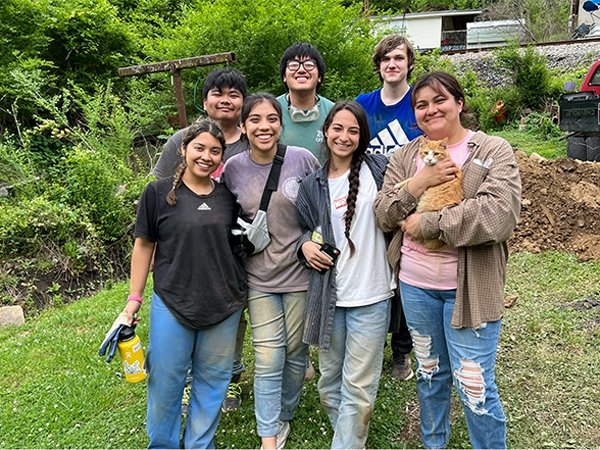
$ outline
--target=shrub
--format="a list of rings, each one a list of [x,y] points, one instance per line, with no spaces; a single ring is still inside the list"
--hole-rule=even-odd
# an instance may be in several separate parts
[[[0,142],[0,185],[6,189],[10,189],[11,196],[29,195],[33,195],[35,188],[35,184],[36,178],[28,152],[18,145],[14,138],[7,137]]]
[[[184,13],[180,26],[174,28],[168,38],[158,42],[152,56],[156,60],[171,59],[231,51],[236,52],[236,67],[244,73],[252,90],[264,90],[277,94],[283,93],[284,89],[279,73],[278,63],[285,49],[294,42],[301,41],[310,42],[320,50],[328,67],[321,93],[328,98],[353,98],[358,92],[363,92],[375,84],[376,80],[371,67],[370,56],[376,41],[371,32],[371,25],[361,14],[361,5],[356,3],[349,7],[340,6],[339,0],[323,0],[274,2],[270,0],[216,0],[209,2],[198,2]],[[213,68],[196,71],[184,71],[183,76],[190,82]]]
[[[516,88],[519,96],[519,100],[521,108],[529,108],[533,110],[539,110],[549,101],[557,97],[558,93],[555,88],[551,83],[551,73],[547,66],[547,61],[545,57],[539,54],[534,47],[528,47],[522,51],[515,43],[506,47],[502,47],[496,54],[496,60],[499,65],[509,70],[512,75],[512,82]]]
[[[39,255],[45,244],[51,242],[59,247],[70,241],[83,242],[90,237],[96,238],[96,230],[82,211],[67,204],[52,200],[45,194],[11,204],[6,199],[0,210],[0,259],[17,255]]]
[[[109,241],[117,240],[125,234],[132,217],[132,207],[123,201],[123,194],[126,184],[133,176],[132,172],[121,160],[105,151],[92,149],[79,145],[65,159],[63,165],[63,179],[60,186],[54,185],[56,198],[68,204],[86,211],[87,215],[92,223],[96,224],[104,240]]]

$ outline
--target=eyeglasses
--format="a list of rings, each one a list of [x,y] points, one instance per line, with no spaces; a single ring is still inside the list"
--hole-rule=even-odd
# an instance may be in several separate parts
[[[299,70],[301,65],[303,67],[305,71],[309,71],[313,70],[316,66],[316,62],[313,60],[308,59],[308,60],[301,61],[295,60],[291,60],[287,62],[286,66],[290,71],[295,72]]]

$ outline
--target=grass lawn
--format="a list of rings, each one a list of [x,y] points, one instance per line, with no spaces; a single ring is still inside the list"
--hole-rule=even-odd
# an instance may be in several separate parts
[[[498,382],[508,420],[508,442],[510,448],[581,448],[600,447],[600,412],[598,405],[600,378],[600,262],[579,263],[572,255],[555,253],[533,255],[522,253],[511,256],[507,294],[517,296],[515,304],[506,311],[498,359]],[[97,355],[97,349],[106,331],[122,307],[128,291],[124,283],[111,289],[69,305],[45,312],[22,327],[0,329],[0,448],[142,448],[148,446],[145,431],[145,382],[130,385],[123,379],[117,358],[110,365]],[[396,382],[389,377],[389,352],[368,442],[368,448],[412,448],[421,446],[418,429],[418,405],[414,381]],[[247,369],[243,376],[244,402],[240,410],[223,416],[215,444],[220,448],[258,448],[260,444],[255,432],[252,392],[252,352],[249,338],[243,359]],[[287,448],[327,448],[331,441],[331,430],[326,416],[319,404],[315,378],[306,385]],[[459,403],[454,400],[451,448],[470,447]],[[137,329],[143,342],[147,343],[148,308],[145,304],[143,321]]]
[[[535,136],[529,132],[507,128],[500,131],[494,131],[492,134],[503,138],[508,141],[515,150],[520,150],[529,155],[536,153],[547,159],[554,159],[567,156],[567,144],[565,139],[556,138],[544,139]]]

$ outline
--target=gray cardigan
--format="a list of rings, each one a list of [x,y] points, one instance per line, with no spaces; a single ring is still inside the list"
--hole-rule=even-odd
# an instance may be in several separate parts
[[[301,247],[304,243],[311,240],[312,232],[320,225],[324,241],[335,245],[330,215],[331,208],[328,181],[328,161],[324,167],[306,177],[302,182],[299,189],[297,200],[297,208],[303,233],[296,246],[297,254],[301,262],[306,263]],[[326,351],[329,347],[335,308],[337,299],[336,290],[335,266],[323,274],[311,269],[308,288],[303,339],[305,343],[318,346],[320,350]],[[376,154],[365,154],[365,162],[372,173],[378,190],[382,188],[384,175],[388,161],[387,156]]]

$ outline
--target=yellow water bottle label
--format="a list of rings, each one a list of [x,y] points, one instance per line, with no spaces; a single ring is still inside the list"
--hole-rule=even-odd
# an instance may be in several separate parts
[[[144,362],[144,355],[142,346],[139,337],[135,336],[132,340],[117,343],[119,351],[122,360],[125,377],[128,382],[135,383],[143,380],[146,378],[146,374]]]

